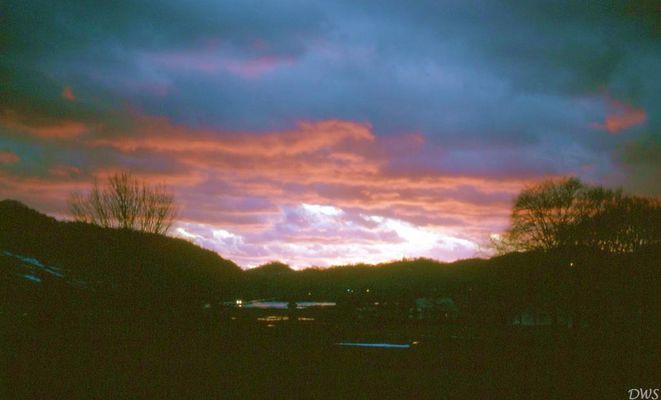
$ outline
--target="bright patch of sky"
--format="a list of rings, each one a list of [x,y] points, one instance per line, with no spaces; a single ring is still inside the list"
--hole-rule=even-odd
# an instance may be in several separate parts
[[[363,263],[376,263],[414,257],[426,257],[449,260],[474,256],[479,246],[472,241],[459,238],[447,230],[439,227],[424,227],[402,220],[376,215],[368,215],[338,208],[330,205],[310,204],[305,203],[283,210],[281,221],[265,231],[238,233],[201,223],[180,223],[175,230],[178,236],[205,247],[215,250],[237,262],[244,268],[254,267],[273,260],[278,260],[297,268]],[[282,237],[284,233],[288,238],[286,242],[266,238]]]

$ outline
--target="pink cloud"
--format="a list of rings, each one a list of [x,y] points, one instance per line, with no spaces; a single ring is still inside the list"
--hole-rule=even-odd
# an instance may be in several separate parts
[[[247,60],[235,60],[227,59],[223,64],[226,70],[238,76],[248,79],[253,79],[258,78],[265,74],[274,70],[282,65],[292,64],[293,60],[290,58],[284,58],[272,56],[265,56]]]
[[[0,125],[12,130],[19,131],[37,137],[44,139],[71,139],[79,137],[91,129],[85,123],[77,121],[64,119],[60,120],[49,119],[45,120],[34,118],[28,115],[19,115],[13,112],[6,112],[0,114]]]
[[[69,177],[37,177],[13,176],[9,173],[0,169],[0,199],[8,198],[20,200],[42,212],[48,213],[60,217],[67,217],[66,200],[71,192],[75,191],[87,186],[90,183],[86,181],[77,181],[73,180]]]
[[[73,91],[71,87],[67,86],[66,85],[63,89],[62,94],[61,93],[62,98],[68,101],[70,101],[72,102],[76,100],[76,98]]]
[[[141,150],[178,153],[193,152],[205,154],[224,153],[240,156],[289,156],[304,153],[310,153],[334,146],[346,141],[362,142],[374,140],[374,136],[370,129],[371,125],[337,120],[328,120],[314,123],[300,122],[295,130],[258,135],[247,132],[228,132],[208,130],[191,129],[185,126],[172,124],[167,118],[157,117],[137,116],[135,122],[137,136],[93,140],[88,143],[97,146],[109,146],[125,152],[131,152]]]
[[[183,52],[173,52],[149,53],[145,55],[147,60],[163,67],[171,69],[195,71],[211,74],[211,73],[226,72],[244,79],[256,79],[281,67],[293,63],[293,58],[271,54],[266,54],[250,56],[238,56],[226,51],[219,46],[210,46],[206,48]],[[256,42],[255,49],[261,52],[267,48],[263,42]]]
[[[502,227],[509,213],[509,200],[528,180],[519,178],[493,179],[474,176],[465,176],[426,169],[394,170],[387,167],[391,157],[415,158],[431,147],[425,145],[422,134],[406,134],[397,136],[377,137],[369,124],[335,120],[299,123],[294,129],[263,134],[197,129],[175,124],[164,118],[136,115],[136,136],[100,139],[86,142],[91,146],[111,148],[128,155],[150,153],[173,160],[198,174],[196,181],[203,184],[189,184],[181,191],[184,204],[182,219],[190,224],[209,224],[229,230],[239,235],[267,230],[281,218],[283,207],[294,207],[303,203],[331,205],[342,209],[355,210],[433,227],[450,226],[463,232],[463,237],[476,242],[489,231]],[[262,199],[270,206],[259,209],[247,210],[245,204],[226,202],[227,198]],[[354,235],[344,235],[345,241],[359,241]],[[318,243],[323,243],[319,235],[311,234],[305,238],[319,238]],[[281,240],[295,240],[282,235]],[[456,188],[471,188],[462,191]]]
[[[647,116],[646,111],[642,108],[637,108],[632,105],[613,99],[607,98],[607,114],[604,122],[592,124],[594,128],[605,130],[611,134],[616,134],[633,127],[645,123]]]
[[[0,164],[11,164],[16,163],[21,160],[20,159],[20,158],[16,153],[9,151],[0,150]]]
[[[141,180],[166,183],[175,193],[181,206],[179,226],[199,242],[244,265],[254,265],[273,259],[280,259],[297,266],[364,261],[378,262],[403,257],[427,256],[446,260],[473,255],[477,246],[491,233],[500,231],[507,222],[511,199],[530,179],[525,175],[496,178],[458,173],[438,167],[412,168],[392,168],[393,161],[404,159],[424,164],[432,157],[443,154],[440,148],[426,142],[421,133],[377,136],[370,124],[343,120],[303,121],[288,129],[263,133],[225,131],[220,129],[187,127],[164,118],[133,112],[123,124],[122,131],[91,132],[65,144],[82,152],[106,155],[81,170],[64,165],[49,168],[49,175],[40,179],[0,175],[1,195],[19,198],[46,211],[55,209],[64,215],[68,193],[88,187],[92,176],[101,178],[119,170],[129,169]],[[336,215],[322,210],[339,210]]]

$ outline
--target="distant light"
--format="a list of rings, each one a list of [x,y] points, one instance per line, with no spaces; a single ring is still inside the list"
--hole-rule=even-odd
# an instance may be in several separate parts
[[[241,306],[242,306],[243,303],[241,299],[237,299],[236,301],[236,305]]]
[[[356,347],[360,347],[381,348],[409,348],[412,346],[408,344],[401,344],[379,343],[360,343],[345,342],[335,343],[339,346]]]
[[[269,315],[271,316],[262,317],[258,317],[257,320],[259,321],[270,322],[287,321],[289,318],[285,316],[279,316]]]
[[[370,289],[366,289],[366,292],[369,293],[370,291]]]
[[[575,266],[574,265],[573,261],[572,263],[571,261],[569,265],[571,266],[569,267],[571,267]]]

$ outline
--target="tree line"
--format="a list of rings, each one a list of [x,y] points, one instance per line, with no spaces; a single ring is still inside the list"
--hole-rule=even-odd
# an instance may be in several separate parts
[[[576,178],[571,177],[545,181],[522,190],[514,200],[510,218],[510,225],[506,231],[492,240],[497,253],[503,254],[514,251],[545,250],[575,248],[593,249],[611,253],[625,253],[634,252],[648,246],[661,244],[661,199],[644,197],[626,194],[620,189],[615,190],[585,183]]]

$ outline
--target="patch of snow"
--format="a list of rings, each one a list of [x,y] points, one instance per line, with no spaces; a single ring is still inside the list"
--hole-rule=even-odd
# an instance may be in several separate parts
[[[36,283],[40,283],[42,282],[40,278],[36,276],[29,274],[25,274],[22,276],[26,279]]]
[[[40,269],[52,275],[62,278],[65,276],[61,268],[47,265],[45,265],[35,258],[14,254],[8,251],[3,251],[3,254],[7,256],[16,258],[29,265]]]

